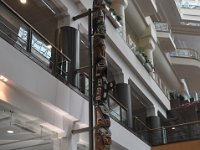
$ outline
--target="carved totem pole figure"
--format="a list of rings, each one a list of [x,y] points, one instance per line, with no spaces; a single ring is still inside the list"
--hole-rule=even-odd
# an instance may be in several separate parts
[[[108,90],[111,89],[113,84],[108,84],[107,77],[107,61],[105,56],[106,52],[105,39],[106,30],[105,23],[105,15],[103,11],[105,7],[104,0],[94,0],[93,3],[93,11],[94,9],[93,16],[93,32],[94,40],[93,38],[94,59],[94,97],[96,125],[95,128],[95,150],[109,150],[112,142],[111,138],[111,134],[109,129],[110,125],[109,109],[108,104]]]

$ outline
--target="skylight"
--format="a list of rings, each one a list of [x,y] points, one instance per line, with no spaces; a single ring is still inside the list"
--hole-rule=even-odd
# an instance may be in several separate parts
[[[181,9],[196,9],[200,10],[200,0],[179,0],[178,2]]]
[[[182,19],[184,20],[193,21],[200,21],[200,0],[175,0],[176,4]],[[189,25],[194,25],[194,23],[193,23]]]

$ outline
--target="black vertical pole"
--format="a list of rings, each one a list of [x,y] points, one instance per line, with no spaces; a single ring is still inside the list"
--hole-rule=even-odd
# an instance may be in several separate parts
[[[32,41],[32,30],[29,26],[28,31],[27,44],[26,51],[27,49],[27,52],[31,53]]]
[[[89,51],[90,67],[89,84],[89,150],[93,150],[94,146],[93,133],[93,53],[92,36],[92,20],[91,22],[92,16],[91,17],[92,13],[91,9],[90,8],[88,11],[88,35]]]

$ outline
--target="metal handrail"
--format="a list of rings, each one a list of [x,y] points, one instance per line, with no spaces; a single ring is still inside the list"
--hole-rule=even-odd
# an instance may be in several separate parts
[[[147,126],[144,122],[137,117],[135,116],[134,118],[140,122],[143,126],[149,130],[151,130],[151,128]]]
[[[13,9],[3,0],[1,0],[1,3],[15,15],[24,23],[26,24],[24,25],[27,25],[29,29],[33,30],[38,35],[44,40],[46,40],[44,41],[48,43],[59,53],[69,62],[71,62],[70,58],[68,58],[65,54],[60,51],[62,50],[60,50],[51,42],[46,38],[38,31],[31,25],[21,16]]]
[[[200,61],[200,55],[196,50],[192,49],[178,49],[178,50],[171,52],[169,52],[169,53],[171,57],[175,57],[186,58],[195,59],[199,61]]]
[[[122,103],[117,100],[113,95],[109,93],[110,94],[108,94],[110,98],[111,98],[121,107],[125,110],[127,111],[127,108],[122,105]]]

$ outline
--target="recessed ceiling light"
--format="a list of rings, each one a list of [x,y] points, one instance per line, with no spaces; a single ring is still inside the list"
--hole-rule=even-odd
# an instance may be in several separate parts
[[[170,129],[174,130],[177,128],[173,127]]]
[[[20,0],[20,1],[22,4],[26,4],[27,2],[27,0]]]
[[[12,134],[15,132],[11,130],[8,130],[7,133]]]
[[[0,80],[4,81],[5,83],[6,81],[7,83],[8,79],[2,75],[0,75]]]

